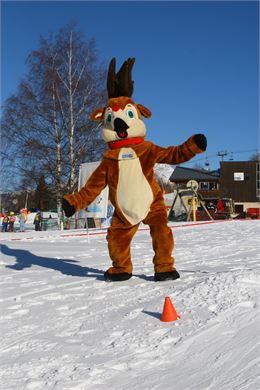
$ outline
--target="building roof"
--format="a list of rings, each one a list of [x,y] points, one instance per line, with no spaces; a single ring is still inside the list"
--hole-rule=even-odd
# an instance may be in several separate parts
[[[184,167],[176,166],[170,178],[171,183],[172,182],[186,182],[190,180],[195,180],[199,182],[217,182],[219,181],[219,177],[214,174],[211,174],[205,171],[194,169]]]

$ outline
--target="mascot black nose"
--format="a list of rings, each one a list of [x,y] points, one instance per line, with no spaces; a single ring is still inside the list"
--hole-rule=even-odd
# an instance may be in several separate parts
[[[120,118],[116,118],[114,121],[114,129],[117,134],[119,138],[126,138],[128,136],[127,129],[130,127]]]
[[[116,118],[114,121],[114,129],[116,132],[125,131],[130,127],[120,118]]]

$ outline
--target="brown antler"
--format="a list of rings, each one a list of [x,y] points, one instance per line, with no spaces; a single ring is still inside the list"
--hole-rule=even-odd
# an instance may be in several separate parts
[[[133,92],[133,87],[134,81],[132,80],[132,76],[131,72],[136,58],[129,58],[124,62],[119,71],[115,73],[116,60],[114,57],[110,62],[109,66],[107,80],[107,89],[109,98],[113,98],[122,96],[131,97]]]

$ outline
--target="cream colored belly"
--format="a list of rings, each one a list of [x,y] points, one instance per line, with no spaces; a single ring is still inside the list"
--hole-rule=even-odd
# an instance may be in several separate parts
[[[133,158],[135,159],[119,160],[119,177],[117,191],[117,199],[119,207],[121,211],[129,222],[134,225],[142,221],[147,215],[150,209],[150,207],[153,201],[153,195],[152,190],[146,178],[143,173],[139,158]]]

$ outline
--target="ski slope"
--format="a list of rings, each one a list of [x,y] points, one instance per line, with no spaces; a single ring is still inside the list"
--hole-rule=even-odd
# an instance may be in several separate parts
[[[158,283],[153,282],[152,249],[149,231],[140,229],[132,242],[132,255],[134,267],[134,277],[126,282],[108,283],[103,280],[103,273],[110,266],[104,230],[87,236],[84,231],[0,233],[2,248],[1,265],[1,390],[96,390],[100,389],[125,390],[246,390],[260,390],[260,357],[259,348],[260,310],[259,306],[260,284],[260,220],[248,220],[194,224],[181,223],[174,229],[176,267],[181,275],[181,280]],[[170,297],[181,318],[177,322],[165,323],[160,321],[165,296]]]

